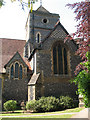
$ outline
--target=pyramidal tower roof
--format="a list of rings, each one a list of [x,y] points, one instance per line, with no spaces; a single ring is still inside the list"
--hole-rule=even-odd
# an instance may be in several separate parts
[[[48,10],[46,10],[42,5],[35,11],[41,12],[50,13]]]

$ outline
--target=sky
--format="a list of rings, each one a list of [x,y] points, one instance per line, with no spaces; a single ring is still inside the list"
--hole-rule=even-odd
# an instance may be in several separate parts
[[[27,18],[29,11],[28,7],[27,9],[26,7],[25,10],[22,10],[22,7],[21,7],[19,2],[17,2],[11,3],[10,0],[3,0],[6,1],[5,7],[4,5],[1,9],[0,7],[0,38],[6,38],[17,39],[21,39],[25,40],[25,36],[26,34],[25,30],[25,26]],[[75,19],[75,13],[74,15],[73,10],[69,9],[67,8],[69,7],[65,7],[66,4],[75,2],[79,2],[82,0],[42,0],[42,6],[48,10],[48,11],[52,13],[56,13],[60,15],[60,21],[61,23],[64,27],[69,33],[70,34],[76,31],[76,27],[75,27],[77,23],[76,23],[74,19]],[[37,2],[33,5],[33,9],[36,10],[40,5],[40,0],[37,1],[39,2]]]

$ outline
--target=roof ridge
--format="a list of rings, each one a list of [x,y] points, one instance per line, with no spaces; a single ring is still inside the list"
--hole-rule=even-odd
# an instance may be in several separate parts
[[[43,40],[40,44],[41,45],[51,34],[57,27],[60,23],[60,20],[58,20],[54,27]]]
[[[48,10],[41,5],[40,5],[39,9],[38,7],[36,11],[40,11],[39,10],[42,12],[40,9],[44,9],[45,11],[44,12],[50,13]]]
[[[3,39],[8,40],[14,40],[23,41],[27,41],[23,39],[19,39],[9,38],[0,38],[1,41],[1,39],[5,40]]]

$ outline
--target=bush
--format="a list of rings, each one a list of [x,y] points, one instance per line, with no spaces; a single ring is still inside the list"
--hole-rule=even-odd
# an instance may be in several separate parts
[[[26,108],[30,110],[32,110],[32,109],[37,112],[47,112],[45,111],[49,112],[47,111],[53,111],[58,110],[59,106],[59,99],[58,99],[54,97],[41,97],[39,100],[35,101],[30,101],[26,104]]]
[[[42,97],[38,100],[34,101],[36,100],[34,100],[27,102],[26,107],[27,110],[32,110],[36,112],[43,112],[56,111],[65,109],[72,108],[74,106],[73,101],[73,99],[67,96],[65,97],[66,96],[61,96],[59,100],[59,98],[51,97],[53,96],[49,97]]]
[[[26,103],[26,109],[29,110],[35,110],[35,106],[36,100],[32,100]]]
[[[36,103],[35,109],[37,110],[35,111],[42,112],[47,112],[45,111],[49,112],[47,111],[53,111],[58,110],[59,104],[59,99],[58,99],[54,97],[41,97]]]
[[[73,99],[68,96],[60,96],[60,104],[62,108],[63,109],[67,109],[75,107],[74,106]]]
[[[4,109],[7,111],[12,111],[16,110],[17,106],[17,102],[14,100],[10,100],[4,103]]]

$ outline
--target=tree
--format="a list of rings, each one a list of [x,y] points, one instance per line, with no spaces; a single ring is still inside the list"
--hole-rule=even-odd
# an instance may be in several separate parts
[[[82,95],[83,95],[85,106],[86,107],[90,107],[90,61],[86,61],[85,63],[79,63],[82,64],[84,66],[86,66],[84,67],[88,69],[86,70],[87,69],[80,71],[82,72],[78,72],[80,73],[74,78],[72,82],[73,82],[78,85],[78,93]],[[88,53],[86,55],[88,59],[90,53],[86,52]]]
[[[74,39],[77,44],[78,44],[78,48],[76,52],[76,54],[80,56],[82,61],[81,63],[76,66],[75,75],[77,75],[73,81],[75,83],[78,85],[78,93],[83,95],[84,97],[84,99],[86,107],[90,107],[90,91],[89,93],[90,89],[90,77],[89,79],[90,75],[90,50],[89,52],[90,44],[90,4],[89,0],[84,0],[86,1],[79,2],[72,4],[67,4],[67,6],[68,6],[72,9],[74,9],[74,12],[76,15],[75,19],[78,23],[76,32],[71,35],[70,35],[66,38],[67,40],[67,38],[71,40]],[[76,37],[77,39],[75,40],[74,38]]]
[[[83,62],[86,62],[87,61],[86,54],[89,50],[90,44],[89,46],[90,38],[89,39],[90,31],[90,26],[89,28],[90,22],[90,2],[87,0],[86,0],[83,2],[84,1],[72,4],[67,4],[67,6],[68,6],[72,9],[74,9],[74,12],[76,15],[75,19],[78,23],[79,24],[75,27],[77,27],[77,31],[71,35],[71,39],[69,35],[68,38],[70,38],[72,41],[72,37],[74,40],[75,36],[77,39],[75,39],[75,42],[77,42],[79,48],[78,49],[76,53],[78,55],[81,57]],[[76,68],[76,73],[77,75],[77,71],[81,69],[81,68],[84,69],[82,65],[80,63]]]
[[[23,0],[11,0],[11,2],[16,2],[16,1],[20,2],[20,3],[22,7],[23,10],[25,6],[31,9],[31,12],[33,8],[33,4],[39,0],[25,0],[27,1]],[[1,8],[4,4],[5,5],[6,2],[4,0],[0,0],[0,6]]]

